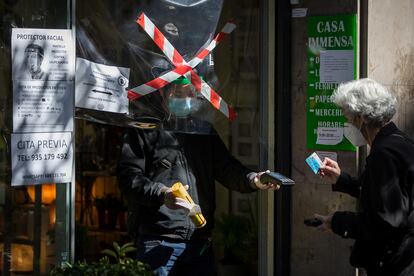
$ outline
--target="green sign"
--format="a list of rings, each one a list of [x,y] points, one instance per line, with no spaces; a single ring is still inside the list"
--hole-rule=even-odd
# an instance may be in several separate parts
[[[330,150],[350,150],[355,151],[355,147],[343,136],[343,127],[346,120],[341,109],[331,102],[331,95],[340,83],[356,79],[357,22],[357,15],[337,15],[335,16],[314,16],[308,18],[308,60],[307,71],[308,75],[307,92],[307,148],[311,149]]]

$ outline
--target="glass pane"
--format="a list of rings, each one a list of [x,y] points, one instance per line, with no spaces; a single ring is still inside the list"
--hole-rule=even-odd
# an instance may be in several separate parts
[[[119,127],[81,120],[76,120],[77,150],[76,161],[76,197],[75,201],[76,219],[75,260],[86,260],[90,262],[99,260],[102,256],[101,251],[105,249],[113,249],[113,242],[124,244],[131,241],[127,234],[126,219],[126,207],[118,187],[116,172],[116,168],[122,140],[123,129]]]
[[[245,165],[254,170],[258,170],[259,158],[259,65],[259,7],[257,1],[171,1],[148,1],[93,0],[78,2],[76,7],[77,41],[77,57],[101,64],[130,68],[129,88],[133,88],[153,79],[174,68],[173,64],[136,22],[137,18],[143,10],[182,56],[188,62],[209,38],[214,37],[229,20],[234,20],[238,28],[223,39],[210,56],[197,68],[197,72],[238,114],[237,119],[233,122],[209,105],[213,114],[210,120],[233,155]],[[77,180],[76,213],[77,226],[76,259],[85,259],[89,262],[99,260],[101,249],[110,248],[113,241],[121,243],[131,240],[125,229],[125,212],[114,169],[117,163],[123,128],[132,121],[150,117],[159,122],[167,119],[162,100],[156,101],[161,93],[142,97],[139,101],[129,103],[130,116],[77,107],[77,116],[80,120],[76,121],[77,145]],[[214,236],[217,262],[221,275],[242,275],[241,271],[249,271],[249,275],[257,275],[257,244],[258,236],[257,193],[243,194],[231,192],[217,184],[216,195],[217,210],[216,214],[217,224],[227,228],[217,227]],[[209,12],[209,17],[202,17],[204,9],[190,8],[186,7],[192,2],[196,6],[203,2],[217,5]],[[104,205],[112,199],[120,209],[116,218],[111,221],[110,207]],[[222,237],[223,231],[231,229],[237,237],[237,243],[228,244],[230,237]],[[246,228],[242,231],[233,225],[241,225]],[[232,272],[228,272],[234,265],[238,267]]]
[[[238,116],[231,124],[219,124],[220,136],[226,141],[233,155],[245,165],[255,171],[259,170],[259,143],[263,143],[260,139],[260,115],[259,111],[260,101],[259,81],[260,57],[259,47],[260,39],[260,26],[259,1],[224,1],[221,19],[226,20],[233,18],[237,28],[228,40],[224,40],[221,46],[217,48],[215,59],[218,78],[222,85],[220,92],[223,97],[233,103]],[[216,214],[217,220],[220,222],[215,232],[219,245],[217,249],[218,267],[219,275],[258,275],[258,208],[257,203],[258,197],[257,193],[242,194],[238,192],[231,192],[229,199],[229,205],[218,204]],[[228,243],[236,235],[237,243]],[[238,230],[239,225],[244,225],[243,231]],[[229,222],[223,224],[225,220]]]
[[[0,111],[0,127],[1,131],[0,144],[0,256],[0,275],[17,275],[23,273],[30,275],[48,275],[51,268],[55,265],[56,257],[54,229],[56,216],[55,212],[56,184],[31,185],[18,187],[11,187],[10,140],[12,129],[12,101],[11,48],[11,28],[34,28],[67,29],[71,21],[70,9],[71,1],[33,0],[31,1],[0,1]]]

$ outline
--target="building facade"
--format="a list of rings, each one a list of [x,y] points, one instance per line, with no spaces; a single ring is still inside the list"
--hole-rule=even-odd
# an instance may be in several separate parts
[[[356,210],[358,203],[345,195],[332,193],[331,187],[312,172],[304,160],[316,150],[336,158],[343,168],[356,175],[363,167],[367,148],[354,149],[345,143],[340,146],[321,142],[324,127],[339,124],[345,119],[328,104],[322,106],[326,113],[314,113],[315,97],[329,96],[335,86],[322,86],[322,79],[334,78],[333,83],[363,77],[373,78],[397,94],[399,105],[395,123],[414,138],[413,108],[414,86],[414,23],[411,18],[414,8],[412,1],[360,0],[223,1],[219,0],[191,1],[127,1],[113,0],[97,1],[1,0],[0,5],[0,120],[1,127],[0,152],[0,275],[48,275],[53,267],[84,259],[90,262],[98,260],[102,249],[110,248],[113,241],[124,243],[130,241],[125,224],[126,213],[122,196],[117,185],[116,168],[123,131],[127,127],[156,126],[165,119],[160,107],[152,102],[127,101],[126,91],[158,77],[157,69],[170,70],[175,66],[135,20],[144,12],[188,63],[229,21],[236,25],[236,29],[227,34],[200,66],[194,69],[238,115],[233,122],[226,115],[210,106],[209,118],[234,156],[253,170],[268,169],[277,171],[292,178],[296,184],[293,188],[283,187],[276,193],[262,192],[246,195],[228,191],[217,182],[216,189],[217,204],[216,221],[229,217],[247,222],[251,236],[239,236],[248,249],[240,253],[244,265],[225,266],[219,261],[224,257],[222,234],[218,230],[214,235],[218,275],[355,275],[356,270],[347,263],[352,241],[320,233],[304,225],[302,221],[316,213],[327,213],[337,210]],[[104,89],[111,81],[110,76],[118,76],[115,80],[120,87],[126,87],[116,104],[109,105],[88,101],[112,102],[103,91],[82,97],[80,91],[86,92],[79,80],[86,75],[94,75],[93,81],[81,79],[83,83],[98,82],[105,78]],[[325,61],[339,58],[345,68],[340,76],[332,75]],[[320,131],[309,126],[320,123]],[[62,174],[63,182],[51,174]],[[117,209],[116,214],[110,215],[109,209]]]

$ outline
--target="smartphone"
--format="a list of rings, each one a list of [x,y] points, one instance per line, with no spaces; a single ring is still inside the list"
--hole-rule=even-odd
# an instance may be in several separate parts
[[[312,227],[316,227],[322,224],[323,222],[320,220],[316,218],[308,218],[310,219],[305,219],[304,222],[305,225],[308,226]]]
[[[291,186],[295,184],[295,182],[291,179],[279,173],[275,172],[264,172],[260,177],[260,182],[264,184],[270,183],[274,183],[279,185],[282,186]]]

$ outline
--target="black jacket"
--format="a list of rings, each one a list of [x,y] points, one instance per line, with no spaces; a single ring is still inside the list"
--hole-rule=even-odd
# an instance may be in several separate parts
[[[129,208],[129,225],[131,234],[135,235],[140,234],[163,236],[185,240],[201,238],[210,236],[213,225],[216,201],[215,196],[215,179],[231,190],[243,192],[251,192],[255,190],[250,185],[249,175],[252,171],[245,167],[230,154],[217,134],[211,135],[176,133],[160,129],[154,130],[143,130],[130,128],[126,133],[118,169],[119,184],[122,192],[127,196]],[[182,210],[172,210],[163,205],[162,200],[161,189],[165,186],[169,187],[178,181],[190,186],[188,191],[195,203],[200,205],[203,214],[207,221],[206,226],[196,230],[189,217],[184,214]]]
[[[401,272],[414,261],[414,239],[410,236],[414,231],[413,195],[414,173],[414,143],[391,122],[383,127],[376,136],[373,142],[370,153],[366,160],[366,165],[363,173],[358,179],[350,177],[347,173],[342,173],[333,188],[337,191],[345,192],[360,199],[361,212],[335,212],[332,219],[332,228],[333,232],[345,238],[351,238],[356,240],[350,261],[353,265],[366,268],[369,275],[385,275],[389,276],[396,275],[414,275],[414,271],[408,273]]]

